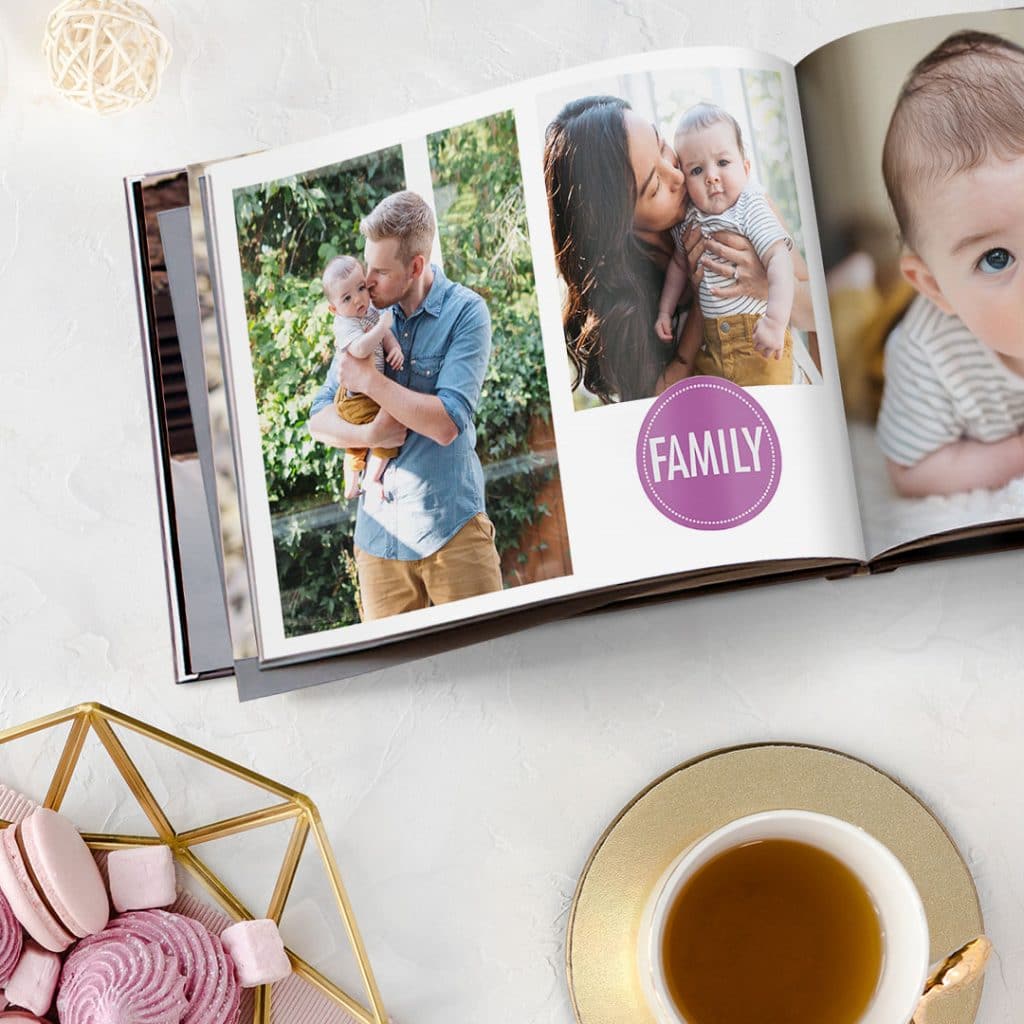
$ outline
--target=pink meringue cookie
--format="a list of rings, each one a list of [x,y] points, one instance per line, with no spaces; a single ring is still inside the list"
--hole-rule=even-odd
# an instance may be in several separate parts
[[[21,925],[3,894],[0,891],[0,987],[7,982],[17,964],[23,946],[23,931]]]
[[[160,910],[133,911],[113,918],[104,932],[81,941],[65,965],[65,975],[77,957],[108,942],[130,940],[158,948],[174,966],[183,983],[184,1009],[170,1024],[207,1024],[237,1024],[240,1019],[240,988],[234,965],[219,939],[198,922],[178,914]],[[80,1024],[108,1024],[86,1016]],[[61,1010],[61,1024],[66,1023]],[[138,1024],[151,1024],[147,1019]],[[58,1011],[62,1007],[58,996]],[[129,1024],[118,1020],[115,1024]]]
[[[184,991],[184,981],[174,957],[168,956],[160,946],[128,935],[112,935],[102,932],[77,945],[65,962],[59,985],[57,1000],[58,1017],[63,1024],[180,1024],[187,1007]]]
[[[184,993],[184,981],[173,956],[168,956],[161,947],[127,935],[111,935],[102,932],[75,946],[65,963],[57,992],[57,1015],[62,1024],[179,1024],[187,1006]]]

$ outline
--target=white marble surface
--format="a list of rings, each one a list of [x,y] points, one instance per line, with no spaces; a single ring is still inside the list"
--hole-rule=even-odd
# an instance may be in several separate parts
[[[935,564],[865,581],[799,584],[596,615],[351,682],[240,707],[230,682],[171,687],[160,543],[121,185],[121,176],[298,139],[592,59],[669,45],[733,42],[796,57],[831,38],[882,20],[989,6],[985,2],[788,0],[723,0],[711,6],[639,0],[594,4],[438,0],[380,5],[149,0],[148,5],[171,38],[176,52],[158,102],[120,119],[100,121],[65,104],[49,89],[38,47],[50,0],[23,0],[0,8],[0,720],[3,726],[85,699],[103,699],[306,791],[318,802],[330,829],[388,1009],[402,1023],[567,1024],[573,1019],[562,966],[568,905],[587,852],[618,808],[653,776],[707,748],[766,739],[791,739],[842,748],[894,773],[936,807],[970,859],[997,951],[979,1019],[984,1024],[1024,1019],[1024,826],[1020,812],[1024,579],[1020,553]]]

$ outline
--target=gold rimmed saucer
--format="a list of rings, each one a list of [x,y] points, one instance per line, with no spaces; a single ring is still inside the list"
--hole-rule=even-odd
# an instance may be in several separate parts
[[[908,790],[874,767],[840,752],[810,746],[767,744],[716,751],[676,767],[646,787],[613,820],[589,856],[576,890],[569,919],[566,958],[569,990],[578,1024],[656,1024],[641,988],[636,964],[640,917],[653,886],[680,851],[708,833],[734,819],[763,810],[790,808],[822,812],[857,824],[888,846],[900,858],[920,892],[929,923],[932,961],[937,961],[983,932],[982,915],[973,879],[952,839],[934,815]],[[928,1024],[973,1024],[983,989],[980,982],[945,996],[928,1014]]]

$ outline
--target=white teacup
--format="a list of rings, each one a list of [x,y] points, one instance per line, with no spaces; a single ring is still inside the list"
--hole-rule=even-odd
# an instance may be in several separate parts
[[[704,837],[677,857],[652,891],[640,924],[638,955],[641,985],[658,1024],[698,1024],[684,1018],[669,994],[661,958],[666,916],[678,893],[698,869],[723,851],[757,840],[788,839],[816,847],[840,860],[862,883],[878,913],[882,933],[883,955],[880,977],[873,997],[857,1024],[910,1024],[921,997],[929,966],[929,936],[927,918],[917,889],[901,862],[887,847],[862,829],[842,820],[818,813],[796,810],[781,810],[758,813],[732,821]]]

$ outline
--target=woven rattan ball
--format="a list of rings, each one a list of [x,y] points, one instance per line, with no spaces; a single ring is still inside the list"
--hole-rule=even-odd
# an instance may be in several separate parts
[[[43,43],[43,52],[48,62],[52,82],[59,92],[70,100],[103,115],[123,112],[154,97],[171,54],[170,45],[147,11],[132,0],[65,0],[49,16]]]

